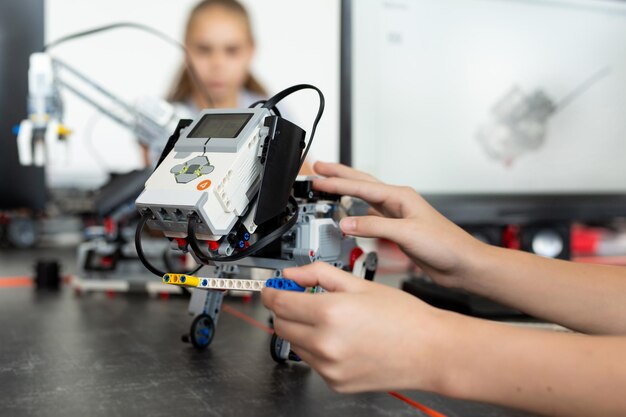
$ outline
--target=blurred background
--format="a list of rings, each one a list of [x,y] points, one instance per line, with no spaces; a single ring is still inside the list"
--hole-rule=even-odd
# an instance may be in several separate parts
[[[301,0],[243,1],[255,49],[247,70],[270,95],[290,85],[305,82],[318,86],[326,96],[326,108],[309,160],[341,161],[376,175],[386,182],[413,186],[447,216],[484,241],[545,256],[592,262],[624,263],[626,252],[623,219],[626,215],[626,2],[618,0],[324,0],[313,2]],[[72,34],[115,23],[130,22],[145,25],[178,42],[188,43],[188,18],[197,1],[110,1],[30,0],[0,4],[0,243],[3,253],[0,276],[31,276],[32,263],[63,248],[63,270],[87,276],[90,262],[112,274],[111,245],[96,257],[93,240],[124,241],[132,228],[133,202],[150,170],[149,146],[134,129],[112,118],[112,107],[98,107],[84,101],[85,90],[61,87],[56,107],[62,108],[63,132],[47,152],[44,164],[23,164],[18,153],[21,120],[33,118],[33,104],[29,99],[29,56],[45,45]],[[184,62],[183,50],[144,30],[124,27],[76,38],[48,49],[48,55],[81,73],[133,109],[145,97],[180,106],[170,95]],[[405,276],[404,288],[438,304],[452,295],[431,285],[396,249],[382,242],[382,269]],[[301,126],[309,126],[317,103],[305,95],[286,100],[284,113]],[[177,114],[203,107],[201,101],[188,99]]]
[[[338,160],[339,42],[339,2],[325,0],[318,2],[272,0],[268,2],[242,1],[250,16],[257,49],[250,69],[266,89],[272,94],[294,84],[306,82],[319,86],[324,92],[329,102],[329,109],[321,125],[316,150],[324,159]],[[53,51],[55,55],[100,83],[116,95],[129,101],[146,95],[166,98],[185,59],[180,50],[149,34],[129,28],[96,35],[60,46]],[[96,109],[88,107],[76,96],[65,94],[64,99],[66,117],[65,122],[73,131],[73,139],[69,145],[68,158],[48,168],[48,183],[52,186],[76,185],[80,182],[91,188],[104,184],[109,172],[126,172],[143,166],[142,156],[131,133],[113,121],[101,116]],[[44,42],[49,42],[69,34],[120,21],[140,23],[156,29],[176,40],[183,42],[188,15],[198,1],[194,0],[171,1],[121,1],[88,3],[62,0],[43,1],[44,19]],[[288,112],[299,123],[311,123],[308,117],[317,107],[308,100],[295,98]],[[302,19],[288,19],[296,14]],[[319,22],[325,22],[322,31]]]

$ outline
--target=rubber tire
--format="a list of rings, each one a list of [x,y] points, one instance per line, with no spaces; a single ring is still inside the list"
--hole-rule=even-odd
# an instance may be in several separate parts
[[[281,349],[278,349],[279,338],[275,332],[272,336],[270,343],[270,353],[273,360],[277,363],[281,364],[286,362],[287,358],[282,358],[278,355],[278,351]]]
[[[34,247],[38,240],[38,233],[36,221],[30,218],[23,218],[19,217],[11,219],[7,226],[6,233],[6,238],[11,245],[19,249],[26,249]]]
[[[195,348],[199,350],[205,350],[211,343],[215,333],[215,325],[213,320],[208,314],[199,314],[193,321],[190,328],[190,341]],[[203,330],[206,330],[206,334],[202,334]]]

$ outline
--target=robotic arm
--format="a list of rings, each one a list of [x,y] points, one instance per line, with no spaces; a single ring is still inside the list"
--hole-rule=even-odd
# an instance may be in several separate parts
[[[157,146],[160,140],[169,136],[170,132],[174,130],[179,119],[173,107],[164,100],[154,97],[142,97],[132,104],[126,102],[66,63],[43,52],[32,54],[30,58],[28,110],[29,117],[21,122],[18,134],[18,151],[21,164],[42,166],[51,158],[70,132],[63,124],[63,103],[60,93],[64,88],[91,105],[110,118],[129,130],[148,146]]]
[[[211,99],[200,83],[184,45],[151,27],[134,22],[119,22],[67,35],[46,45],[42,52],[32,54],[30,58],[28,111],[29,117],[20,124],[18,135],[18,149],[20,161],[23,165],[44,165],[47,159],[54,159],[53,154],[63,140],[70,132],[63,124],[63,105],[60,94],[60,89],[67,89],[106,115],[131,131],[143,142],[159,151],[161,140],[168,137],[176,126],[178,119],[173,107],[165,101],[154,97],[144,97],[131,104],[119,98],[66,63],[49,55],[47,51],[66,42],[117,29],[133,29],[147,33],[183,51],[185,55],[187,68],[194,83],[199,86],[207,102],[211,103]]]

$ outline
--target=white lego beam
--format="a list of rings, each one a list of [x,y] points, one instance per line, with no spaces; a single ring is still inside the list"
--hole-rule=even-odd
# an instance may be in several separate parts
[[[240,279],[221,278],[199,277],[182,274],[165,274],[162,281],[167,284],[203,289],[207,290],[211,289],[216,290],[229,290],[252,291],[261,291],[265,286],[266,280]]]

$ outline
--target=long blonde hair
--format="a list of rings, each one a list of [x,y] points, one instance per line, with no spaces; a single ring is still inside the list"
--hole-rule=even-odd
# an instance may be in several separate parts
[[[248,12],[243,5],[236,0],[202,0],[191,11],[186,24],[185,37],[188,37],[193,19],[202,11],[214,6],[220,6],[241,15],[244,19],[247,25],[251,42],[254,43],[251,24]],[[191,76],[186,65],[183,65],[178,74],[171,90],[167,98],[170,102],[181,102],[187,100],[192,94],[194,89],[198,87]],[[245,89],[260,96],[267,96],[267,91],[257,79],[249,72],[248,76],[244,84]]]

